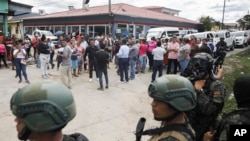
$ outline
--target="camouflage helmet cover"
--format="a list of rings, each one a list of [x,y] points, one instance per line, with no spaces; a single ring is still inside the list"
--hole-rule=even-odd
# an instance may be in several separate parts
[[[28,85],[22,88],[17,90],[12,97],[10,102],[10,106],[12,113],[22,120],[27,127],[29,129],[34,132],[47,132],[59,129],[66,125],[67,123],[75,117],[76,113],[76,109],[74,100],[70,90],[60,83],[52,81],[38,81],[40,82],[35,82]]]
[[[152,83],[150,85],[148,89],[148,93],[151,98],[164,102],[170,105],[176,110],[182,112],[188,111],[192,109],[196,106],[196,94],[193,86],[191,82],[187,79],[181,76],[177,75],[164,75]]]

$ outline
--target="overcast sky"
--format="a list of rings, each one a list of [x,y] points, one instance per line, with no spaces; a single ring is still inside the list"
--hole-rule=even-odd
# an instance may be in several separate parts
[[[212,17],[216,20],[221,22],[222,18],[224,0],[111,0],[112,3],[125,3],[136,6],[140,7],[147,6],[161,6],[169,8],[176,9],[181,11],[179,16],[182,17],[197,21],[202,16],[208,16]],[[82,0],[13,0],[11,1],[27,4],[34,6],[32,10],[34,12],[38,12],[38,9],[44,9],[46,13],[51,13],[59,11],[63,11],[68,9],[68,6],[73,6],[76,8],[81,8],[82,4]],[[247,14],[250,9],[250,0],[226,0],[225,16],[224,23],[234,23],[240,18]],[[90,0],[89,7],[97,6],[102,5],[107,5],[109,0]]]

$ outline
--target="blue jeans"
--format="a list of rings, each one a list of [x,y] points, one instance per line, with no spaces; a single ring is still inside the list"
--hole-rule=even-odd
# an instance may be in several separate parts
[[[136,67],[137,57],[135,58],[131,58],[129,59],[130,71],[130,79],[134,79],[135,77],[135,71]]]
[[[158,76],[160,76],[158,77],[162,76],[163,66],[163,60],[154,60],[153,66],[152,81],[152,82],[155,81],[156,75],[158,70],[159,74]]]
[[[125,79],[128,83],[129,80],[128,75],[128,71],[129,59],[127,58],[119,58],[119,65],[120,77],[120,81],[124,81],[124,73],[125,75]]]
[[[108,85],[108,75],[107,68],[98,68],[98,75],[100,87],[103,88],[103,82],[102,75],[103,73],[105,78],[106,84],[107,87]]]
[[[37,62],[36,67],[39,68],[41,67],[40,56],[39,54],[36,59],[37,59]]]
[[[179,62],[181,69],[181,73],[183,73],[186,68],[189,61],[190,60],[186,58],[186,59],[183,60]]]
[[[21,80],[22,80],[21,72],[23,72],[23,77],[24,75],[25,80],[28,80],[26,70],[26,65],[22,64],[21,63],[21,58],[15,58],[16,71],[20,81]]]
[[[139,61],[140,71],[143,72],[145,71],[147,62],[147,58],[146,53],[145,55],[139,56]]]

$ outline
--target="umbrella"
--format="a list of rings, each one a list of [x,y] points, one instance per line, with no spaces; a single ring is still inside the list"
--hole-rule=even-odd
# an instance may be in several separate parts
[[[62,31],[57,31],[55,34],[56,36],[63,35],[65,33]]]

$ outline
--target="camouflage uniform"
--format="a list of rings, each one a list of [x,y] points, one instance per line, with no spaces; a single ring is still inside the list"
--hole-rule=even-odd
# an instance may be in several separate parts
[[[250,108],[241,108],[239,109],[233,111],[233,112],[223,115],[222,120],[215,136],[215,141],[227,141],[229,137],[228,138],[229,132],[229,126],[232,125],[250,125]]]
[[[188,113],[189,120],[191,125],[194,129],[196,133],[197,141],[201,141],[205,132],[209,131],[210,129],[215,128],[216,120],[218,116],[221,112],[223,108],[224,104],[225,90],[224,85],[221,84],[218,80],[214,80],[211,78],[207,80],[206,79],[205,87],[204,85],[203,91],[198,91],[197,94],[197,105],[195,109]]]
[[[219,81],[215,79],[213,73],[212,74],[213,63],[213,59],[210,54],[204,53],[198,53],[190,60],[186,70],[184,71],[188,72],[184,76],[189,77],[190,81],[192,81],[194,85],[197,80],[202,80],[206,81],[202,89],[196,91],[197,97],[197,104],[195,108],[191,111],[187,113],[191,125],[194,129],[196,133],[196,139],[197,141],[201,141],[205,132],[206,132],[215,126],[216,120],[219,114],[222,110],[224,105],[225,89],[224,85]]]
[[[161,128],[151,129],[144,131],[145,135],[152,135],[152,138],[148,141],[194,141],[195,139],[195,135],[194,131],[188,122],[187,118],[185,123],[177,124],[174,123],[166,125],[166,123],[167,123],[175,118],[181,113],[192,110],[195,107],[196,103],[196,97],[194,88],[191,82],[185,78],[181,76],[177,75],[166,75],[157,79],[155,82],[151,83],[148,89],[149,96],[153,98],[155,100],[161,101],[167,104],[171,107],[177,112],[168,117],[161,119],[162,123],[162,127]]]
[[[184,123],[182,128],[186,128],[188,131],[189,129],[188,133],[184,131],[176,131],[178,130],[167,131],[157,135],[152,136],[150,140],[148,141],[194,141],[194,137],[195,135],[194,131],[190,125],[191,124],[185,124],[184,126]],[[172,127],[177,126],[179,125],[171,125]],[[167,126],[166,127],[167,129]]]

